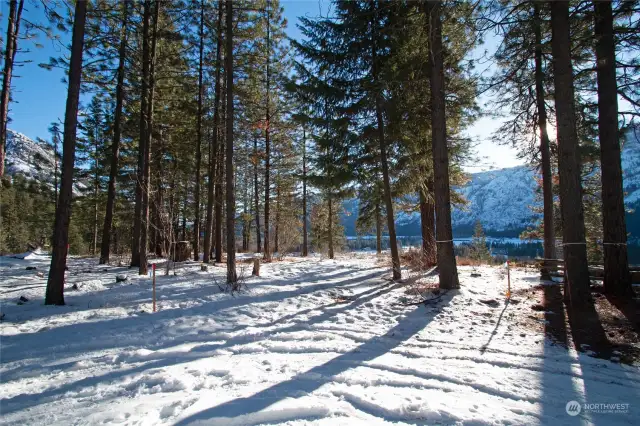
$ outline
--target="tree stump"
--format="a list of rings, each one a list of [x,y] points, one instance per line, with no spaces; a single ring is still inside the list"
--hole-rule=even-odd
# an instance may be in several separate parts
[[[252,276],[260,276],[260,259],[258,258],[254,258],[254,262],[253,267]]]
[[[174,257],[173,261],[178,262],[183,262],[191,259],[191,255],[192,251],[191,242],[187,241],[178,241],[175,248],[174,253]]]

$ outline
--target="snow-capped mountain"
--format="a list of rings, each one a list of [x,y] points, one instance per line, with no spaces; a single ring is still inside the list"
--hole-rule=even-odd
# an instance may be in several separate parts
[[[53,184],[54,180],[55,162],[53,148],[42,141],[35,141],[31,139],[23,134],[11,130],[7,130],[6,159],[6,173],[12,176],[20,174],[29,179]]]
[[[454,206],[452,213],[452,223],[458,233],[472,232],[475,223],[479,220],[486,230],[505,232],[513,231],[518,232],[528,226],[537,219],[537,215],[532,211],[531,207],[537,204],[535,197],[536,186],[535,173],[531,168],[524,166],[508,168],[471,174],[469,183],[463,187],[455,189],[469,202],[464,206]]]
[[[541,201],[536,199],[537,181],[541,177],[534,168],[527,165],[469,174],[470,180],[465,186],[454,189],[468,201],[465,206],[454,206],[452,213],[452,222],[455,236],[470,236],[476,221],[480,221],[487,234],[495,236],[510,236],[517,237],[523,230],[532,225],[540,218],[540,214],[534,212],[531,207],[541,205]],[[622,153],[622,165],[624,173],[624,187],[626,194],[625,200],[627,208],[634,210],[640,209],[640,129],[627,131]],[[420,235],[420,213],[410,213],[398,212],[396,216],[397,230],[398,235]],[[355,219],[357,215],[357,200],[349,200],[345,205],[345,210],[350,213],[342,218],[348,235],[355,235]],[[640,221],[639,214],[628,214],[627,219],[627,227],[633,236],[637,237],[640,230]]]
[[[7,134],[6,157],[6,164],[5,173],[10,176],[21,175],[28,179],[47,184],[53,190],[54,186],[56,166],[55,161],[54,149],[44,141],[40,140],[34,140],[21,133],[8,129]],[[82,182],[74,182],[74,194],[79,195],[88,187]],[[61,158],[58,158],[57,171],[58,169],[58,186],[60,183],[60,176]]]

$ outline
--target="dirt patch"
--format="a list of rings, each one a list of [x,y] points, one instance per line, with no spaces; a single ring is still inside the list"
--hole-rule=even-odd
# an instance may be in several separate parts
[[[629,364],[634,364],[640,362],[640,346],[638,316],[640,309],[637,289],[635,298],[631,298],[621,303],[607,299],[604,295],[602,286],[591,286],[591,292],[594,304],[579,312],[572,313],[565,304],[562,289],[562,283],[557,285],[545,285],[533,287],[544,310],[533,312],[529,317],[538,319],[542,316],[544,320],[544,331],[548,338],[559,344],[566,346],[573,346],[579,351],[587,353],[591,356]]]

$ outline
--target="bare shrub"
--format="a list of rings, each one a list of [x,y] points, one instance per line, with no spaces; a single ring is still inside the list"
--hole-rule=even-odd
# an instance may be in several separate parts
[[[435,266],[423,252],[422,249],[416,248],[409,248],[409,249],[401,253],[400,257],[402,265],[405,265],[411,269],[417,271],[423,271],[428,270]]]

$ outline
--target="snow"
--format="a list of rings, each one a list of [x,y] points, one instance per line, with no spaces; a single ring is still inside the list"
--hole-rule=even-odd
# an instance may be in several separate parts
[[[247,291],[233,295],[221,292],[216,284],[224,282],[225,265],[202,272],[197,262],[186,262],[177,269],[177,276],[157,275],[158,312],[151,313],[151,280],[121,267],[97,265],[96,259],[70,258],[65,306],[43,306],[46,256],[23,259],[0,257],[0,302],[5,318],[1,323],[0,409],[3,424],[29,425],[108,424],[147,425],[255,425],[498,424],[639,424],[640,372],[638,368],[591,357],[553,343],[538,330],[517,328],[514,319],[531,314],[530,301],[520,297],[520,303],[504,304],[505,280],[502,269],[490,267],[473,268],[482,276],[471,278],[472,267],[460,267],[461,290],[449,292],[427,306],[401,304],[416,297],[406,292],[422,282],[435,282],[435,277],[410,277],[404,282],[390,283],[388,266],[372,254],[356,254],[335,260],[290,258],[261,266],[261,277],[246,278]],[[584,411],[574,418],[564,410],[569,400],[592,403],[630,403],[628,414],[595,414]],[[514,269],[511,274],[513,294],[539,284],[534,270]],[[251,264],[243,262],[239,275],[249,277]],[[128,274],[128,282],[115,283],[116,274]],[[15,304],[20,295],[30,299],[24,305]],[[69,290],[76,283],[78,291]]]

